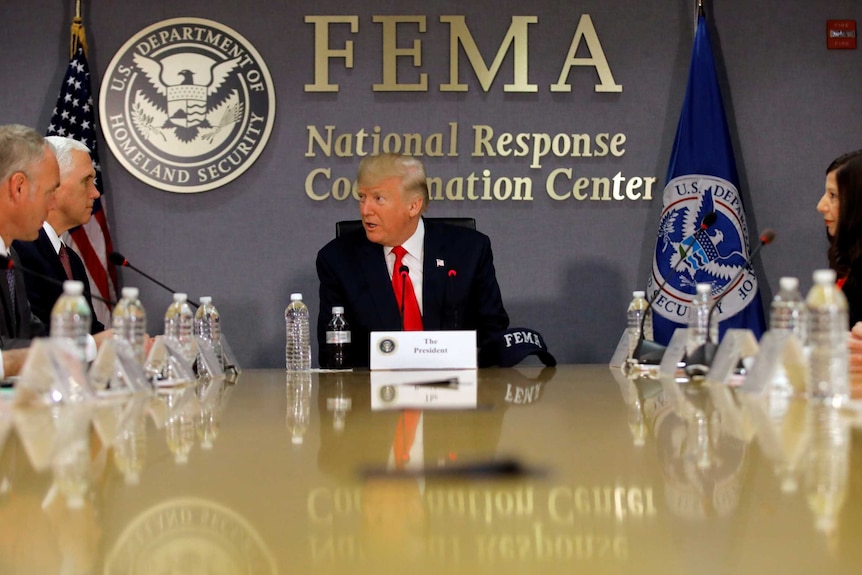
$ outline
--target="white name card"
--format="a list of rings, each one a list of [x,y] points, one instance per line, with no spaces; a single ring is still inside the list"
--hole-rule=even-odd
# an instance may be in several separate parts
[[[402,409],[475,409],[477,405],[478,378],[476,369],[461,370],[379,371],[370,373],[371,395],[371,411]]]
[[[370,332],[370,370],[421,369],[477,369],[477,339],[476,330],[454,331],[400,331]]]

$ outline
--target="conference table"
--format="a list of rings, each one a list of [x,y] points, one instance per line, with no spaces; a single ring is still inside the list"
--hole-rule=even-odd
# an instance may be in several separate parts
[[[632,377],[604,364],[481,369],[456,380],[434,378],[400,385],[401,374],[380,375],[366,371],[289,374],[282,370],[244,370],[235,381],[216,380],[159,391],[155,396],[106,398],[93,406],[17,406],[8,392],[0,402],[0,573],[206,574],[487,573],[741,574],[862,572],[862,450],[855,409],[830,410],[792,397],[744,397],[731,387]]]

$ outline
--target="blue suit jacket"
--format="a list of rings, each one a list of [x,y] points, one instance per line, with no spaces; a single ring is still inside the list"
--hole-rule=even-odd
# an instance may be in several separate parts
[[[24,275],[28,298],[32,311],[46,326],[50,326],[50,317],[53,306],[63,291],[61,283],[67,279],[61,262],[45,230],[40,228],[38,240],[30,242],[15,241],[13,244],[24,267],[38,273],[55,279],[57,283],[25,273]],[[90,333],[95,334],[105,330],[105,326],[97,320],[93,308],[91,292],[83,261],[72,249],[68,248],[71,269],[74,279],[84,283],[84,295],[91,310],[92,323]]]
[[[495,272],[489,237],[474,230],[425,220],[423,286],[423,327],[427,330],[477,330],[480,366],[497,364],[496,351],[500,335],[508,326],[509,319],[504,307]],[[386,265],[383,246],[368,241],[363,230],[334,239],[321,249],[317,257],[320,305],[317,324],[318,358],[325,365],[325,334],[333,306],[343,306],[352,337],[351,367],[367,367],[369,363],[369,336],[371,331],[401,330],[401,317]]]

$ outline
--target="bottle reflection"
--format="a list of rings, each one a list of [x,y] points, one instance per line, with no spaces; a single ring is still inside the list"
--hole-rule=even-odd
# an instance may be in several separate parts
[[[344,393],[343,373],[336,373],[334,388],[331,393],[326,399],[326,410],[332,414],[333,422],[332,420],[333,429],[337,432],[341,432],[345,429],[347,413],[352,409],[352,399]]]
[[[816,529],[826,533],[832,533],[836,528],[838,516],[844,504],[848,483],[850,448],[850,431],[848,423],[837,409],[821,404],[811,404],[808,410],[808,446],[803,477],[803,483],[807,502],[815,517]]]
[[[733,430],[714,403],[706,385],[688,385],[683,388],[684,399],[662,407],[656,412],[655,427],[658,454],[665,480],[665,492],[670,510],[679,516],[691,519],[700,519],[712,516],[727,516],[735,510],[739,502],[747,451],[747,441]]]
[[[138,484],[146,461],[147,446],[146,427],[146,414],[142,410],[129,423],[124,429],[120,431],[114,443],[113,459],[115,466],[122,474],[127,484]]]
[[[312,390],[311,372],[305,371],[287,371],[286,376],[286,424],[291,436],[291,442],[295,445],[302,444],[310,422],[310,413]]]
[[[167,445],[177,464],[187,463],[189,454],[194,445],[195,435],[196,398],[190,388],[179,390],[171,391],[164,396],[163,400],[166,404],[167,410],[167,419],[165,424]]]
[[[201,384],[198,388],[198,395],[200,403],[200,409],[196,425],[197,435],[201,448],[207,450],[212,449],[213,445],[219,434],[222,414],[227,402],[229,392],[233,387],[228,387],[222,377],[206,384]]]

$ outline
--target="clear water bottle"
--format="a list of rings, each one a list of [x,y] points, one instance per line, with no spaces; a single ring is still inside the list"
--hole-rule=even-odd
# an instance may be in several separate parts
[[[709,317],[713,300],[711,293],[712,285],[708,283],[697,283],[696,288],[696,293],[690,305],[688,319],[688,348],[689,354],[707,342],[718,343],[718,320],[717,315],[713,315],[711,323]]]
[[[122,296],[112,312],[112,326],[114,338],[126,340],[131,346],[136,359],[141,366],[145,363],[146,313],[139,299],[139,289],[134,287],[124,287],[121,292]]]
[[[331,369],[344,369],[350,367],[349,362],[349,353],[351,342],[351,335],[350,328],[344,316],[344,308],[340,306],[334,306],[332,309],[332,317],[327,327],[326,334],[326,347],[327,367]]]
[[[91,323],[91,311],[83,295],[84,283],[74,280],[66,280],[63,284],[63,293],[57,300],[52,310],[51,317],[50,336],[68,338],[74,342],[78,350],[82,362],[86,362],[87,339],[90,331]]]
[[[292,293],[291,302],[285,310],[286,343],[285,352],[287,371],[305,371],[311,369],[311,351],[309,331],[309,310],[303,302],[301,293]]]
[[[195,313],[194,326],[194,332],[205,341],[210,343],[217,358],[223,364],[223,357],[220,341],[221,334],[220,325],[220,316],[218,311],[212,303],[212,298],[208,296],[200,297],[200,305]]]
[[[632,299],[627,308],[627,327],[629,335],[629,355],[631,355],[638,343],[641,334],[640,329],[643,321],[643,331],[644,339],[652,341],[653,337],[652,320],[652,314],[648,312],[648,305],[646,300],[644,291],[634,291],[632,294]]]
[[[811,398],[823,400],[834,405],[839,405],[849,400],[849,354],[847,346],[848,334],[848,303],[842,291],[835,285],[836,275],[834,270],[816,270],[813,275],[814,285],[809,292],[806,301],[808,312],[808,334],[810,350],[809,365],[808,393]]]
[[[794,277],[782,277],[779,284],[780,290],[773,298],[770,308],[770,330],[787,330],[796,335],[801,345],[805,345],[807,338],[807,308],[804,300],[798,289],[798,279]]]
[[[183,293],[175,293],[173,296],[173,302],[167,309],[164,319],[164,336],[178,342],[185,358],[191,363],[194,359],[192,338],[193,334],[194,314],[187,300],[187,294]]]

